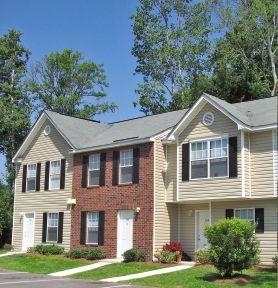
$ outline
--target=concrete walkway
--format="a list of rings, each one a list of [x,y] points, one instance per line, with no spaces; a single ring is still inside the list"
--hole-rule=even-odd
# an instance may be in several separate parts
[[[176,266],[149,271],[145,272],[139,273],[123,276],[116,277],[103,279],[102,279],[98,281],[107,282],[116,282],[125,281],[142,278],[158,275],[169,273],[170,273],[183,270],[188,269],[194,266],[196,264],[193,262],[184,262],[183,264]]]
[[[121,262],[121,260],[115,259],[105,259],[95,263],[75,268],[53,273],[47,275],[61,277],[67,276],[78,273],[84,272],[102,267],[113,263],[117,263]]]
[[[27,252],[22,252],[8,251],[8,252],[1,254],[0,253],[0,257],[4,257],[13,255],[18,254],[23,254]]]

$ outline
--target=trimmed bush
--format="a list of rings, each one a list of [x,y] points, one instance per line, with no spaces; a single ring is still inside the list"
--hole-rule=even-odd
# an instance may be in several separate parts
[[[57,245],[53,244],[51,245],[44,245],[43,244],[35,246],[33,251],[36,253],[38,253],[44,255],[59,255],[64,254],[64,247]]]
[[[169,251],[174,252],[178,251],[182,257],[183,253],[183,251],[181,243],[177,242],[170,242],[169,244],[167,243],[163,246],[163,250],[165,250]]]
[[[90,248],[85,258],[88,260],[96,260],[105,258],[105,255],[103,251],[99,248]]]
[[[14,247],[10,244],[8,244],[6,243],[3,247],[3,249],[7,251],[11,251],[13,248]]]
[[[146,250],[133,248],[128,250],[123,253],[124,261],[125,262],[146,262],[147,254]]]
[[[156,257],[159,262],[167,264],[176,263],[177,261],[180,256],[180,252],[178,251],[173,252],[168,250],[163,250],[163,249],[159,251],[154,255]]]
[[[71,249],[67,252],[66,253],[66,257],[73,259],[87,258],[88,253],[90,252],[90,248],[85,247],[82,247],[78,248]]]
[[[220,274],[226,277],[231,277],[234,271],[242,271],[243,269],[247,269],[259,263],[259,243],[255,235],[255,226],[250,221],[238,219],[227,219],[221,220],[211,226],[207,226],[205,229],[205,235],[210,245],[209,251],[211,263],[216,267]]]
[[[195,253],[196,262],[202,264],[209,264],[210,262],[210,256],[209,249],[205,248],[201,249],[198,249]]]

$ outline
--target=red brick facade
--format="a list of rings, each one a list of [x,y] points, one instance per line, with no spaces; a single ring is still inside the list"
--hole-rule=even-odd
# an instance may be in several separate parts
[[[154,158],[153,143],[147,143],[136,146],[140,148],[139,173],[139,184],[123,184],[112,187],[113,151],[123,149],[132,148],[134,147],[125,147],[100,151],[98,153],[106,152],[105,186],[89,188],[82,188],[81,184],[82,172],[82,159],[83,155],[88,155],[93,153],[79,154],[74,155],[73,172],[73,198],[75,198],[77,203],[72,212],[71,233],[71,248],[80,247],[80,235],[81,211],[105,211],[104,238],[104,245],[100,246],[108,258],[115,258],[117,254],[117,214],[118,210],[135,210],[136,207],[140,207],[140,213],[134,218],[133,229],[133,247],[138,248],[145,249],[148,253],[150,260],[152,258],[153,248],[153,232],[154,188]]]

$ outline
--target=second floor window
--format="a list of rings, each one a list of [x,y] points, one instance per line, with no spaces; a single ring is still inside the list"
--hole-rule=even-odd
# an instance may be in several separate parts
[[[191,179],[210,178],[223,177],[228,176],[228,142],[227,138],[222,138],[220,139],[215,139],[211,140],[194,142],[190,143],[190,151],[191,175]]]
[[[87,236],[86,243],[89,244],[98,244],[98,237],[99,219],[99,213],[97,212],[88,212],[87,215]]]
[[[61,165],[61,161],[59,160],[55,160],[57,161],[51,161],[50,164],[49,182],[50,186],[49,184],[51,190],[54,189],[60,189],[60,181]]]
[[[91,186],[96,186],[100,184],[100,154],[95,154],[90,156],[89,157],[89,167],[88,171],[89,175],[88,180],[88,185]]]
[[[35,164],[29,164],[27,165],[27,169],[26,186],[26,191],[35,191],[36,187],[36,173],[37,165]]]
[[[58,238],[58,213],[48,213],[47,218],[47,239],[46,237],[47,242],[57,242]]]
[[[131,183],[133,179],[133,150],[131,149],[127,150],[124,150],[120,151],[120,167],[119,172],[120,180],[120,184],[127,183]]]

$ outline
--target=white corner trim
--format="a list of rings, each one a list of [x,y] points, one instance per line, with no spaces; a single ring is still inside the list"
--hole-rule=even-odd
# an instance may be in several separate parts
[[[165,145],[165,162],[166,160],[165,167],[165,173],[164,175],[165,179],[164,183],[167,185],[164,185],[164,201],[167,202],[167,195],[168,179],[168,167],[169,169],[168,160],[168,145]]]
[[[14,226],[15,222],[15,213],[16,209],[15,211],[16,197],[17,191],[16,186],[16,182],[18,179],[18,177],[15,177],[14,184],[14,196],[13,211],[13,219],[12,234],[12,239],[11,243],[13,247],[14,245],[14,234],[15,224]],[[15,175],[17,175],[18,171],[18,165],[19,164],[15,163]]]
[[[272,131],[272,140],[273,158],[273,182],[274,196],[277,196],[277,182],[278,164],[278,160],[277,143],[277,132],[274,128]]]
[[[177,167],[176,170],[177,168],[176,179],[177,183],[176,184],[176,201],[179,201],[179,180],[180,174],[179,176],[180,171],[179,166],[179,149],[180,149],[179,145],[179,141],[178,136],[176,140],[177,144],[177,160],[176,158],[177,164],[176,162]]]
[[[180,229],[181,220],[180,222],[180,206],[178,203],[178,242],[182,241],[181,240]]]
[[[251,167],[251,146],[250,133],[248,133],[248,164],[249,168],[248,166],[249,170],[248,172],[249,176],[249,197],[252,197],[252,182]]]
[[[245,163],[244,154],[245,156],[244,149],[244,131],[241,130],[241,165],[242,187],[242,197],[245,197],[245,179],[246,181],[245,176]]]

